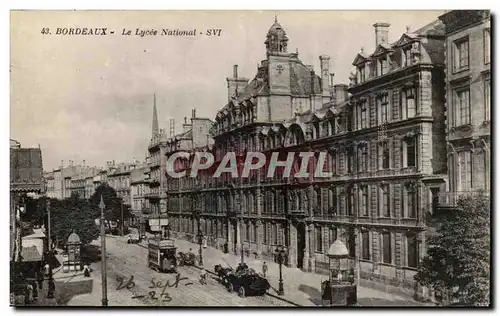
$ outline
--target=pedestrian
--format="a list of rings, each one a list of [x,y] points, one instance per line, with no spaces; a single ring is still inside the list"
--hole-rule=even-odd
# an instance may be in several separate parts
[[[86,278],[90,277],[90,270],[88,265],[86,264],[85,263],[83,270],[84,268],[84,277]]]
[[[265,278],[268,270],[268,267],[265,261],[264,260],[262,267],[262,271],[264,279]]]
[[[34,301],[33,298],[33,286],[30,284],[28,284],[27,287],[28,296],[27,301],[28,303],[32,303]]]
[[[228,245],[227,241],[226,241],[223,246],[223,252],[227,254],[229,252],[228,249]]]
[[[200,283],[204,285],[207,284],[206,277],[206,270],[203,268],[202,267],[200,274]]]

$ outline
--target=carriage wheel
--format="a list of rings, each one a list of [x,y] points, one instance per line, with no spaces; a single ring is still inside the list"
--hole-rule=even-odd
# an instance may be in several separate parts
[[[234,291],[234,287],[232,283],[228,282],[226,286],[226,287],[228,291],[228,292],[232,292]]]
[[[246,295],[245,290],[243,286],[240,286],[239,290],[238,291],[238,295],[242,298],[244,298]]]

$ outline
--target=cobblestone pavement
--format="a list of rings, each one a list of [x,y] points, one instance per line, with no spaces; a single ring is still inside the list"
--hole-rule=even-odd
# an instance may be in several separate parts
[[[164,293],[162,288],[150,288],[153,280],[157,282],[161,281],[163,286],[167,282],[174,285],[176,275],[160,273],[150,269],[147,265],[147,250],[144,245],[126,244],[126,238],[107,238],[107,246],[108,286],[110,305],[112,300],[117,301],[121,305],[179,306],[292,306],[284,301],[267,296],[261,297],[251,297],[241,298],[235,293],[230,293],[213,278],[209,274],[207,285],[202,285],[199,281],[199,270],[194,267],[179,267],[178,271],[183,279],[179,281],[177,286],[166,287]],[[132,276],[135,286],[116,290],[120,283],[117,279],[122,278],[124,286]],[[95,270],[99,271],[101,267],[96,265]]]
[[[283,265],[282,269],[284,289],[285,294],[284,298],[299,305],[306,306],[322,306],[320,290],[321,282],[327,279],[327,276],[312,273],[308,273],[296,268],[289,268]],[[382,291],[364,287],[358,287],[358,304],[362,306],[423,306],[423,304],[410,298],[390,294]],[[203,249],[203,262],[206,269],[212,270],[215,264],[229,265],[235,268],[240,261],[240,257],[231,253],[226,254],[212,247]],[[267,278],[271,284],[272,288],[269,293],[277,295],[279,281],[279,265],[273,262],[265,261],[268,267]],[[186,251],[192,248],[194,253],[198,254],[199,245],[184,240],[176,239],[176,244],[180,251]],[[245,257],[245,261],[249,267],[261,273],[262,269],[262,260],[251,257]]]

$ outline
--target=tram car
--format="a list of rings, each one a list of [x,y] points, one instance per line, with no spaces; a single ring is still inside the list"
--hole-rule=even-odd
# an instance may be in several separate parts
[[[168,239],[161,240],[155,239],[151,239],[148,243],[148,266],[153,269],[160,272],[167,273],[176,273],[177,271],[176,247],[173,239]]]

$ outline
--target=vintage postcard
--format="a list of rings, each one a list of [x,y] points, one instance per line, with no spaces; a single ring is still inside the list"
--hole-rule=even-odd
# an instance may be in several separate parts
[[[66,11],[11,10],[10,15],[10,297],[12,306],[279,307],[401,306],[406,307],[459,306],[490,307],[491,78],[490,10],[404,11]]]

